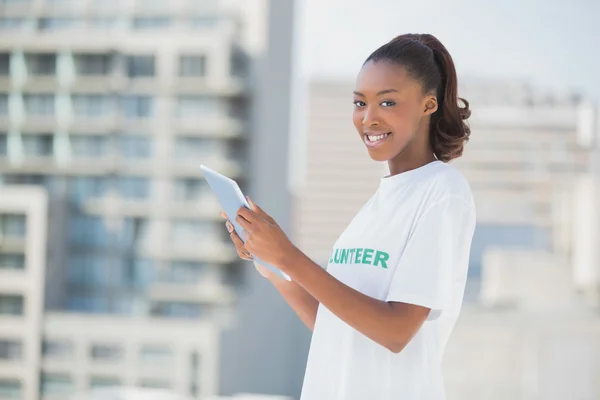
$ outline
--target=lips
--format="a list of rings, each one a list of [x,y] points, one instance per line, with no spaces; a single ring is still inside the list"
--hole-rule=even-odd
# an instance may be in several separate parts
[[[366,132],[364,135],[364,141],[368,148],[375,148],[380,146],[381,145],[388,139],[391,134],[391,132]]]

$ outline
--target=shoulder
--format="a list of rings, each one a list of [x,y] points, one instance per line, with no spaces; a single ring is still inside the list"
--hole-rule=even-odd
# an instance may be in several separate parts
[[[431,206],[442,203],[462,203],[468,208],[475,209],[474,200],[471,187],[465,176],[453,166],[447,163],[440,163],[432,170],[425,183],[427,187],[426,203]]]

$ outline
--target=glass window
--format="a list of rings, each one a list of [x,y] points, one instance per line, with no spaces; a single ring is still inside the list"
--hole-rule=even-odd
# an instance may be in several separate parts
[[[0,75],[2,75],[6,76],[10,74],[10,54],[8,53],[0,53]]]
[[[103,388],[117,387],[122,385],[120,378],[115,377],[107,377],[91,376],[89,385],[90,389]]]
[[[53,116],[55,111],[55,101],[53,94],[28,94],[24,96],[25,111],[28,115],[37,116]]]
[[[25,237],[26,229],[26,219],[25,215],[21,214],[0,214],[0,236],[4,236],[21,238]]]
[[[56,54],[27,54],[26,57],[26,61],[28,72],[32,75],[55,75],[56,71]]]
[[[39,21],[39,31],[57,31],[67,29],[71,29],[77,26],[82,24],[82,21],[71,18],[41,18]]]
[[[141,177],[121,177],[119,181],[120,192],[123,197],[127,199],[147,199],[150,197],[151,193],[150,179]]]
[[[42,353],[44,357],[52,359],[67,359],[73,357],[74,353],[74,348],[73,343],[67,340],[53,340],[45,339],[42,344]]]
[[[167,346],[153,345],[145,345],[141,347],[140,356],[140,361],[145,364],[157,364],[170,363],[173,355],[171,348]]]
[[[174,144],[174,154],[175,160],[182,159],[192,159],[197,160],[215,155],[218,156],[222,155],[225,156],[229,155],[229,147],[227,141],[219,139],[215,139],[191,137],[177,137]]]
[[[68,263],[68,282],[73,285],[82,285],[88,287],[108,287],[110,283],[110,278],[109,259],[105,255],[96,253],[72,253],[69,258]]]
[[[201,17],[195,17],[190,20],[190,24],[192,28],[199,29],[209,29],[214,28],[217,24],[219,20],[219,18],[217,17],[205,16]]]
[[[4,17],[0,18],[0,30],[17,30],[25,26],[25,20],[24,18],[14,17]]]
[[[78,75],[87,76],[105,76],[111,73],[113,62],[113,57],[109,54],[76,54],[74,57],[76,71]]]
[[[165,269],[161,269],[160,276],[160,282],[177,283],[183,283],[194,284],[199,282],[206,277],[210,270],[209,266],[203,263],[198,262],[180,261],[172,261],[169,268]]]
[[[22,345],[21,341],[17,340],[0,339],[0,360],[18,360],[22,358]]]
[[[118,21],[116,18],[106,17],[91,17],[89,20],[89,27],[93,29],[101,29],[103,30],[108,29],[112,29],[116,27]]]
[[[22,136],[23,151],[26,156],[43,157],[47,157],[52,156],[53,152],[53,134],[28,134]]]
[[[125,117],[129,119],[146,118],[152,117],[153,111],[153,97],[145,95],[131,95],[123,97],[123,101],[124,113]]]
[[[147,158],[151,157],[152,153],[152,137],[144,135],[137,135],[125,134],[120,137],[121,146],[121,150],[122,154],[128,158]]]
[[[40,390],[42,394],[47,396],[54,395],[70,395],[73,391],[74,387],[73,382],[70,376],[65,374],[44,373],[44,371],[41,375]]]
[[[22,399],[22,386],[21,382],[15,379],[5,378],[0,378],[0,398],[15,399]]]
[[[69,234],[71,243],[79,245],[94,246],[106,246],[108,243],[109,233],[101,218],[93,216],[79,215],[69,218]]]
[[[23,296],[19,295],[14,295],[0,294],[0,315],[23,315],[24,307],[24,301]]]
[[[179,62],[179,75],[182,77],[201,77],[205,76],[206,72],[206,56],[202,55],[181,55]]]
[[[25,254],[1,253],[0,256],[0,270],[4,269],[17,270],[21,270],[25,268]]]
[[[167,17],[141,17],[139,18],[134,18],[132,23],[133,29],[163,29],[168,28],[171,24],[172,20]]]
[[[139,55],[137,56],[127,56],[126,62],[127,66],[127,75],[132,78],[143,77],[153,77],[155,74],[155,57],[152,55]]]
[[[105,135],[71,135],[70,140],[73,158],[90,158],[103,157],[109,153],[109,146],[110,138]]]
[[[158,302],[152,306],[150,311],[151,315],[155,316],[179,318],[198,318],[202,316],[203,308],[201,304],[197,303],[173,302]]]
[[[123,358],[124,354],[123,348],[117,345],[107,344],[95,344],[91,346],[90,353],[90,357],[95,360],[119,360]]]
[[[225,109],[223,101],[215,97],[198,95],[187,95],[183,96],[178,96],[176,114],[178,118],[201,118],[209,116],[219,116],[224,114]]]
[[[8,147],[8,137],[6,133],[2,132],[0,132],[0,156],[5,156],[7,155]]]
[[[186,247],[197,246],[207,241],[213,241],[222,236],[220,226],[214,223],[210,222],[191,220],[175,220],[172,222],[171,237],[171,242],[174,247]]]
[[[204,194],[208,193],[208,187],[206,183],[203,179],[193,178],[185,178],[181,179],[177,179],[173,181],[173,192],[174,200],[181,201],[192,201],[201,198]]]
[[[7,116],[8,114],[8,95],[6,94],[0,94],[0,116]]]
[[[77,311],[93,313],[108,313],[108,302],[105,296],[98,295],[94,295],[90,294],[84,295],[74,294],[69,296],[67,300],[67,309],[73,311]]]
[[[123,286],[143,289],[155,281],[155,270],[153,260],[128,257],[124,257],[122,265],[122,280],[118,283]]]
[[[114,97],[109,95],[91,94],[77,94],[73,96],[73,109],[75,116],[82,117],[105,117],[114,114]]]
[[[72,200],[79,202],[86,200],[89,198],[99,198],[107,194],[108,184],[107,178],[102,177],[83,176],[72,178],[69,183],[69,195]]]

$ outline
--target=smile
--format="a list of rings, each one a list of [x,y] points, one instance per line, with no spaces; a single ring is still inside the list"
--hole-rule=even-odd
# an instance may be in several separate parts
[[[364,135],[364,141],[368,148],[374,148],[378,147],[383,144],[386,140],[391,134],[391,132],[387,132],[387,133],[378,134],[374,134],[368,133]]]

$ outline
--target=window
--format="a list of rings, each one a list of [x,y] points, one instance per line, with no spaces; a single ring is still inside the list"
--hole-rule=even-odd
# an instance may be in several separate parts
[[[109,137],[102,135],[71,135],[70,140],[73,158],[95,158],[102,157],[108,154],[109,146]]]
[[[75,116],[82,117],[94,117],[96,118],[105,117],[113,114],[114,110],[114,98],[108,95],[92,94],[78,94],[73,96],[73,109]]]
[[[28,72],[32,75],[55,75],[56,71],[56,54],[27,54],[26,57],[26,61]]]
[[[0,214],[0,236],[4,236],[21,238],[25,238],[26,228],[26,219],[25,215],[21,214]]]
[[[0,398],[13,399],[22,399],[22,385],[20,381],[14,379],[0,378]]]
[[[8,95],[6,94],[0,94],[0,116],[7,116],[8,114]]]
[[[148,199],[150,196],[150,181],[148,178],[136,177],[121,177],[119,181],[119,191],[124,198],[129,199]]]
[[[20,341],[16,340],[0,339],[0,360],[18,360],[22,358],[22,344]]]
[[[68,359],[74,356],[74,350],[73,343],[67,340],[53,340],[45,339],[42,344],[42,351],[43,357],[51,359]]]
[[[108,244],[109,233],[101,218],[92,216],[78,215],[69,219],[69,235],[71,243],[78,245],[89,246],[104,246]]]
[[[199,388],[198,389],[199,383],[199,374],[200,362],[198,353],[195,350],[190,356],[190,395],[193,397],[197,397],[198,392]]]
[[[53,152],[53,134],[28,134],[22,136],[23,151],[26,156],[43,157],[47,157],[52,156]]]
[[[122,278],[118,285],[139,289],[144,289],[154,281],[155,271],[153,260],[142,259],[130,257],[124,257],[122,265]]]
[[[25,254],[2,253],[0,256],[0,270],[4,269],[13,270],[21,270],[25,268]]]
[[[127,119],[147,118],[151,117],[153,113],[153,99],[151,96],[141,95],[131,95],[124,97],[124,113]]]
[[[121,386],[121,380],[116,377],[107,377],[91,376],[89,385],[90,389],[116,387]]]
[[[169,269],[162,269],[160,275],[160,281],[171,283],[181,283],[196,284],[209,274],[210,267],[207,265],[199,262],[177,261],[172,261]]]
[[[67,266],[68,279],[68,283],[72,285],[91,287],[108,287],[110,283],[110,265],[108,257],[102,254],[88,252],[84,253],[77,252],[70,255]]]
[[[66,29],[70,29],[77,26],[77,25],[81,25],[81,21],[76,20],[72,18],[41,18],[39,21],[39,31],[57,31]]]
[[[151,157],[152,151],[152,137],[147,136],[143,135],[132,135],[126,134],[121,136],[121,150],[122,154],[128,158],[147,158]]]
[[[144,364],[159,364],[170,363],[173,355],[171,350],[168,346],[150,345],[145,345],[141,347],[140,356],[140,361]]]
[[[175,200],[180,201],[189,201],[196,200],[202,197],[207,191],[207,186],[204,180],[200,179],[192,178],[186,178],[182,179],[176,179],[173,183],[173,195]]]
[[[209,116],[218,116],[223,115],[225,110],[224,103],[216,97],[195,95],[188,95],[184,96],[179,96],[178,99],[176,112],[176,116],[180,118],[201,118]]]
[[[90,352],[90,357],[95,360],[118,360],[122,359],[124,355],[124,349],[117,345],[105,344],[96,344],[92,346]]]
[[[156,316],[178,318],[200,318],[202,315],[203,308],[201,304],[197,303],[173,302],[159,302],[152,305],[150,312],[151,315]]]
[[[141,17],[139,18],[134,18],[132,25],[134,29],[163,29],[168,28],[171,24],[171,19],[166,17]]]
[[[23,296],[19,295],[12,295],[0,294],[0,315],[23,315],[24,301]]]
[[[41,375],[40,390],[43,395],[51,396],[52,395],[69,395],[73,392],[74,386],[71,377],[65,374],[60,374],[42,373]]]
[[[175,220],[172,222],[171,241],[174,247],[184,247],[197,246],[202,243],[213,241],[217,238],[221,237],[222,233],[219,225],[210,222],[190,220]]]
[[[53,116],[55,107],[54,96],[53,94],[28,94],[24,96],[25,110],[28,115],[37,116]]]
[[[92,313],[106,313],[109,311],[108,307],[108,303],[106,297],[99,295],[80,295],[74,294],[70,295],[67,301],[67,309],[73,311],[78,311]]]
[[[25,20],[24,18],[14,17],[3,17],[1,18],[0,19],[0,30],[16,30],[23,27],[25,24]]]
[[[247,57],[243,51],[239,49],[234,49],[231,54],[231,75],[235,77],[243,77],[246,75],[247,71],[248,60]]]
[[[179,62],[179,75],[182,77],[201,77],[205,76],[206,72],[206,56],[202,55],[181,55]]]
[[[170,384],[169,382],[165,380],[151,379],[145,379],[140,382],[140,386],[143,388],[160,389],[168,389],[170,388]]]
[[[6,76],[10,74],[10,54],[8,53],[0,53],[0,75],[2,75]]]
[[[117,20],[116,18],[106,17],[91,17],[89,20],[89,27],[93,29],[99,29],[106,30],[115,28],[117,24]]]
[[[69,196],[73,201],[80,202],[84,201],[90,198],[98,198],[103,196],[106,194],[108,187],[107,179],[103,177],[85,177],[76,177],[71,179],[68,185],[69,187]]]
[[[155,57],[152,55],[141,55],[137,56],[127,56],[127,72],[128,76],[132,78],[145,77],[153,77],[155,74]]]
[[[74,57],[76,73],[83,76],[106,76],[111,73],[113,62],[113,57],[108,54],[76,54]]]
[[[8,151],[8,137],[6,133],[2,132],[0,132],[0,156],[6,156]]]
[[[218,17],[205,16],[203,17],[196,17],[191,19],[190,22],[191,27],[197,29],[209,29],[214,28],[217,24],[219,20]]]

